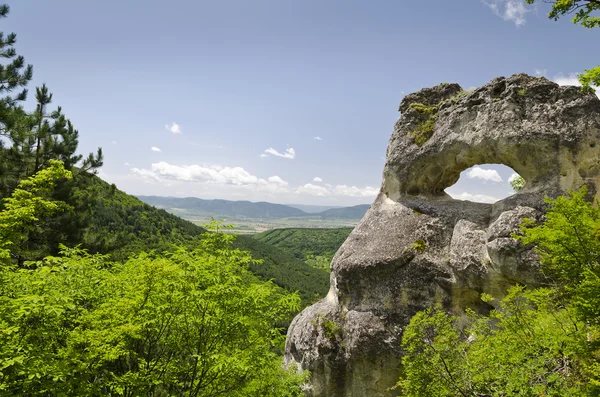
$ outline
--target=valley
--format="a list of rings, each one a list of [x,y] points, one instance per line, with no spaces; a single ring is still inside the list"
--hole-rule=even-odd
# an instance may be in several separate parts
[[[227,232],[243,234],[251,234],[264,232],[272,229],[287,228],[329,228],[354,227],[370,207],[366,204],[348,207],[309,206],[298,206],[277,204],[265,202],[236,201],[222,200],[205,200],[197,198],[182,198],[151,196],[136,196],[142,201],[200,226],[207,224],[213,219],[220,220],[234,226]]]

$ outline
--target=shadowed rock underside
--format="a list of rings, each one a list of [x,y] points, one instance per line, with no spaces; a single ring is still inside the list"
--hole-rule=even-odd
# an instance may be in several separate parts
[[[500,77],[473,91],[464,92],[459,85],[446,83],[405,96],[399,108],[401,113],[389,143],[381,190],[373,205],[336,254],[331,264],[331,288],[326,298],[306,309],[296,317],[289,328],[285,357],[287,363],[295,362],[313,373],[306,394],[316,397],[394,396],[389,389],[398,381],[402,354],[400,346],[403,329],[415,313],[440,301],[449,311],[461,312],[468,307],[485,314],[490,308],[479,298],[482,291],[500,298],[511,284],[536,284],[538,262],[535,253],[510,237],[524,218],[540,219],[544,210],[544,196],[554,197],[587,184],[589,194],[600,198],[600,101],[594,94],[581,92],[577,87],[562,87],[544,78],[518,74],[508,78]],[[526,179],[526,186],[517,194],[492,204],[453,200],[443,190],[456,182],[462,171],[477,164],[504,163]]]

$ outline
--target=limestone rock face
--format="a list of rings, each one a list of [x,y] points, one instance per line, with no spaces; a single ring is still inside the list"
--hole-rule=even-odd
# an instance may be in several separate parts
[[[520,74],[507,78],[500,77],[467,94],[456,84],[444,84],[408,95],[401,101],[399,118],[389,143],[381,190],[370,209],[336,254],[331,264],[331,286],[328,296],[297,316],[289,327],[285,359],[313,372],[306,394],[316,397],[394,396],[388,389],[398,381],[402,353],[400,345],[403,330],[415,313],[439,302],[450,310],[459,312],[468,307],[484,313],[490,308],[478,298],[483,291],[500,298],[509,286],[519,283],[536,283],[538,265],[535,253],[511,238],[524,218],[540,219],[544,209],[543,196],[554,197],[587,184],[590,194],[600,198],[600,100],[591,93],[584,94],[576,87],[561,87],[546,79]],[[523,190],[492,205],[454,200],[443,191],[455,183],[463,171],[475,164],[500,163],[511,167],[527,180]]]

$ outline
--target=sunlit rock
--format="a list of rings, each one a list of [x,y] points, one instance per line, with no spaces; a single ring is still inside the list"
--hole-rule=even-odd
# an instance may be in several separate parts
[[[524,218],[540,219],[544,209],[543,196],[554,197],[587,184],[589,194],[600,198],[600,100],[593,94],[580,92],[578,87],[562,87],[546,79],[519,74],[508,78],[499,77],[472,92],[465,92],[456,84],[443,84],[406,96],[400,106],[401,114],[389,143],[381,190],[373,205],[336,254],[331,264],[331,288],[328,296],[296,317],[289,329],[285,358],[288,363],[294,361],[313,373],[306,392],[313,397],[393,396],[395,392],[387,390],[398,381],[402,352],[400,346],[402,331],[415,313],[439,302],[450,311],[459,313],[467,307],[484,314],[490,307],[479,298],[483,291],[500,298],[511,284],[538,282],[536,253],[511,238]],[[525,187],[516,194],[493,204],[453,200],[443,190],[456,182],[462,171],[477,164],[498,163],[511,167],[527,180]]]

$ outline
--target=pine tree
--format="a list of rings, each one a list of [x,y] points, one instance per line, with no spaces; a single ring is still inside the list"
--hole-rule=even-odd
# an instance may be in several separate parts
[[[53,95],[45,84],[35,90],[36,108],[32,111],[26,111],[21,104],[27,97],[26,85],[31,80],[33,67],[25,64],[24,58],[17,55],[14,46],[16,42],[16,35],[12,33],[6,36],[0,31],[0,58],[8,59],[8,64],[0,64],[0,210],[4,205],[3,200],[10,196],[20,182],[45,169],[55,160],[62,162],[67,170],[73,174],[73,179],[58,181],[52,198],[68,203],[74,210],[58,214],[46,221],[46,228],[30,230],[27,240],[32,254],[25,260],[34,260],[46,255],[57,252],[59,242],[78,244],[82,232],[89,220],[89,204],[95,200],[95,194],[89,187],[89,176],[95,173],[104,161],[101,148],[85,157],[77,153],[80,134],[59,107],[52,109]],[[10,8],[6,5],[0,5],[0,18],[7,16]]]
[[[20,181],[47,167],[50,160],[58,160],[64,163],[65,167],[76,175],[81,174],[94,174],[104,161],[101,148],[85,157],[77,153],[79,134],[69,119],[65,117],[60,106],[52,111],[48,109],[52,102],[52,94],[44,84],[36,89],[36,109],[30,113],[26,112],[20,104],[27,98],[26,84],[32,79],[33,69],[31,65],[26,65],[23,56],[17,56],[14,46],[16,42],[16,34],[12,33],[6,35],[0,31],[0,57],[10,61],[6,64],[0,64],[0,137],[5,137],[0,142],[0,198],[8,197]],[[6,17],[10,11],[8,5],[0,5],[0,18]],[[15,93],[16,89],[22,89]]]
[[[25,64],[24,56],[18,56],[14,47],[16,42],[16,33],[11,33],[7,35],[0,31],[0,58],[6,61],[5,65],[0,61],[0,137],[8,138],[8,142],[17,147],[24,143],[23,127],[24,113],[19,105],[27,96],[27,91],[25,87],[32,78],[33,72],[33,66]],[[11,186],[14,189],[18,183],[18,178],[14,175],[21,153],[13,148],[6,148],[6,140],[0,139],[0,198],[6,197],[7,186]],[[7,16],[10,9],[8,5],[0,5],[0,19]]]
[[[27,96],[27,89],[25,87],[32,78],[33,74],[33,69],[32,65],[25,65],[25,61],[23,56],[18,56],[14,47],[16,40],[16,33],[11,33],[5,36],[3,32],[0,32],[0,57],[11,61],[5,65],[0,65],[0,94],[5,96],[0,99],[0,103],[2,110],[9,109],[15,106],[20,102],[25,100]],[[0,5],[0,18],[5,18],[8,14],[10,9],[8,5]],[[11,96],[13,90],[21,88],[23,89],[15,95]]]
[[[33,173],[45,168],[50,160],[59,160],[64,163],[67,169],[75,171],[74,166],[79,171],[94,173],[102,164],[102,151],[100,147],[96,154],[90,153],[84,160],[82,155],[77,154],[79,134],[71,122],[62,112],[62,108],[58,107],[55,111],[48,113],[48,105],[52,103],[52,95],[44,83],[41,87],[36,88],[36,98],[37,102],[36,109],[31,118],[33,122],[31,127],[29,143],[30,148],[25,151],[33,154]]]

